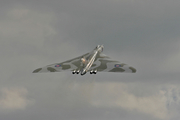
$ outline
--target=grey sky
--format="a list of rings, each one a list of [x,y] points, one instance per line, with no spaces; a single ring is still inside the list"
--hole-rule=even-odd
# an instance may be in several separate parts
[[[167,0],[92,0],[50,0],[33,0],[29,1],[15,0],[7,0],[5,1],[0,1],[0,53],[1,57],[0,66],[0,119],[5,120],[47,120],[51,119],[56,120],[107,120],[111,119],[118,120],[137,120],[141,119],[152,120],[176,120],[180,117],[178,113],[180,112],[180,84],[179,75],[180,67],[179,63],[180,59],[180,34],[180,0],[175,0],[171,1]],[[137,74],[127,74],[99,73],[95,76],[88,74],[84,76],[76,75],[71,75],[71,73],[60,73],[32,74],[33,69],[57,62],[61,62],[81,55],[92,50],[97,44],[104,44],[104,53],[112,58],[131,65],[137,69]]]

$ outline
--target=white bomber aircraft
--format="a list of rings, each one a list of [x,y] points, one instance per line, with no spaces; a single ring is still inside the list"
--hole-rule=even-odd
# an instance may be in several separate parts
[[[72,74],[79,74],[84,75],[88,72],[90,72],[90,74],[95,74],[98,72],[108,72],[125,73],[136,73],[136,69],[128,65],[115,60],[113,60],[109,57],[102,53],[104,48],[103,45],[98,45],[92,52],[84,54],[84,55],[78,57],[61,63],[57,63],[45,66],[46,67],[39,68],[33,71],[33,73],[51,72],[57,72],[68,71],[72,71]]]

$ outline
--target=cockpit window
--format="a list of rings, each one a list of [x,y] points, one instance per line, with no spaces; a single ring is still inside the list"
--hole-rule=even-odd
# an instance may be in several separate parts
[[[101,45],[97,45],[95,49],[98,49],[100,46]]]

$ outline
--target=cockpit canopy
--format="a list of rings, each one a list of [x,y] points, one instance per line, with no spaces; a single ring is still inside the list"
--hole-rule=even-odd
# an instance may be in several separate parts
[[[97,45],[95,49],[99,48],[100,46],[101,45]]]
[[[97,45],[95,49],[93,50],[97,50],[98,48],[100,51],[101,52],[102,52],[104,47],[103,45]],[[102,49],[100,49],[99,48],[100,48]]]
[[[97,45],[95,49],[97,49],[102,45]]]

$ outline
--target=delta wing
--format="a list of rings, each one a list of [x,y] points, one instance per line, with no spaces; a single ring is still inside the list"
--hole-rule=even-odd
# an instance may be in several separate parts
[[[96,58],[94,63],[93,64],[91,68],[91,70],[97,70],[99,72],[116,72],[131,73],[135,73],[136,71],[136,69],[132,67],[127,65],[128,64],[122,63],[120,62],[112,59],[106,55],[101,53],[102,54],[98,54]]]
[[[37,73],[50,72],[57,72],[68,71],[66,70],[71,71],[76,69],[80,69],[82,67],[81,63],[81,59],[82,57],[86,57],[89,56],[89,53],[87,53],[83,55],[67,61],[61,63],[57,63],[45,66],[46,67],[39,68],[33,71],[33,73]]]

